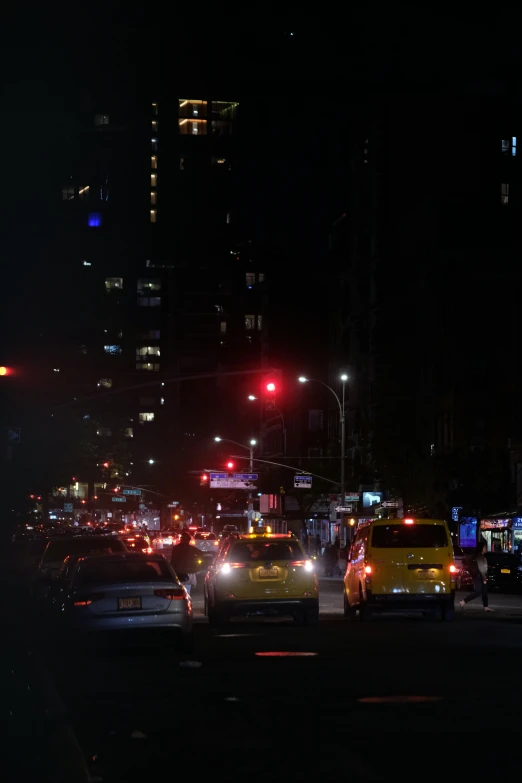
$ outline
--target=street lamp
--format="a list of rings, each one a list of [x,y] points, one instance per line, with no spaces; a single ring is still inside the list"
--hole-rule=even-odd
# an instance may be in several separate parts
[[[228,442],[240,447],[249,451],[249,470],[252,475],[253,472],[253,462],[254,446],[258,444],[256,439],[251,439],[248,446],[227,438],[222,438],[217,436],[213,439],[217,442]],[[250,526],[250,522],[253,516],[253,497],[252,490],[249,490],[248,497],[248,512],[249,528]]]
[[[300,383],[315,382],[319,383],[329,390],[334,396],[339,407],[339,417],[341,433],[341,479],[340,483],[341,487],[341,504],[344,505],[345,493],[345,386],[349,376],[343,372],[339,377],[342,383],[342,402],[333,388],[319,379],[312,378],[308,378],[304,376],[299,376],[298,380]]]
[[[155,460],[153,459],[149,459],[148,461],[150,465],[154,464]]]

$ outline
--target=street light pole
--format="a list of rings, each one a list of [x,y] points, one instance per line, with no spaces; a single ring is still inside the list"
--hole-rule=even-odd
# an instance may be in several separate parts
[[[297,379],[302,383],[313,381],[319,383],[329,390],[334,396],[337,402],[339,409],[339,415],[341,442],[340,455],[340,466],[341,470],[340,483],[341,505],[343,506],[345,501],[345,387],[348,376],[343,373],[340,377],[342,384],[342,403],[334,389],[322,381],[318,379],[301,376]]]

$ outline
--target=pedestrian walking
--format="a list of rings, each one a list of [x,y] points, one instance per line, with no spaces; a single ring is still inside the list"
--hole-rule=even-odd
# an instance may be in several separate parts
[[[490,612],[495,611],[488,606],[487,575],[487,561],[485,555],[487,548],[486,543],[482,541],[478,544],[474,555],[467,566],[469,572],[473,579],[474,591],[458,602],[463,610],[465,604],[478,597],[482,598],[483,607],[486,612]]]

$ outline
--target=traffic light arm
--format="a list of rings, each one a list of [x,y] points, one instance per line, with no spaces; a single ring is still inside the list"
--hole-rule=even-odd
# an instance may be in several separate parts
[[[308,471],[293,466],[285,465],[284,464],[262,459],[252,458],[252,462],[267,464],[276,466],[284,468],[291,470],[295,473],[305,475],[309,475],[320,479],[332,484],[332,485],[339,484],[339,481],[330,479]],[[232,455],[234,458],[239,459],[246,458],[242,455]]]

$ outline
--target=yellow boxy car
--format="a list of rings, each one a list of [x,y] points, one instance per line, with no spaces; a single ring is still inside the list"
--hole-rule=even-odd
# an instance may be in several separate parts
[[[359,528],[352,544],[344,580],[344,614],[348,620],[354,619],[358,610],[360,619],[369,619],[373,611],[409,612],[419,611],[430,617],[439,612],[442,620],[452,620],[454,616],[454,602],[457,571],[454,560],[453,546],[447,524],[442,520],[406,518],[375,520]]]
[[[292,616],[301,624],[314,625],[318,622],[319,604],[318,581],[314,566],[297,538],[292,534],[252,533],[230,538],[221,550],[206,575],[204,585],[205,611],[211,623],[225,623],[232,617],[242,615]]]

